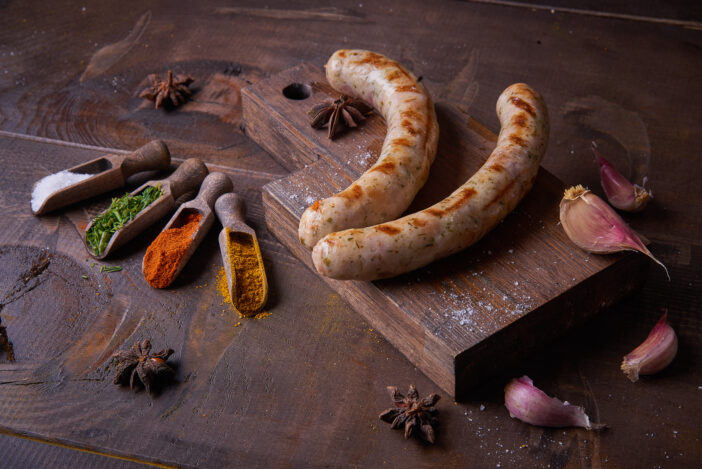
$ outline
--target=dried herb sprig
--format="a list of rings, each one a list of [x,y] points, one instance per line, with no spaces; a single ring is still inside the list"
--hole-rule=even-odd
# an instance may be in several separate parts
[[[141,342],[137,342],[128,350],[122,350],[115,353],[112,358],[116,365],[116,374],[114,380],[114,384],[129,384],[133,390],[135,381],[143,384],[147,392],[151,393],[154,386],[159,384],[159,380],[169,379],[173,376],[174,370],[165,362],[174,351],[170,348],[162,350],[156,353],[152,354],[150,341],[148,339]]]
[[[387,409],[380,414],[379,418],[384,421],[392,424],[391,429],[398,429],[404,426],[404,437],[408,438],[414,433],[418,433],[421,438],[430,443],[434,443],[435,439],[433,426],[437,421],[435,415],[437,410],[433,407],[440,398],[438,394],[433,393],[422,399],[419,398],[418,392],[414,385],[410,385],[408,393],[406,397],[393,386],[388,386],[387,389],[394,403],[395,407]]]
[[[96,255],[101,255],[106,248],[113,234],[120,229],[127,223],[135,218],[137,214],[160,197],[164,193],[159,185],[155,186],[149,186],[140,193],[134,196],[127,194],[119,198],[113,198],[109,208],[99,216],[93,219],[90,227],[86,233],[86,240]]]
[[[105,265],[101,266],[100,271],[101,273],[105,272],[108,273],[118,272],[122,270],[122,266],[103,266]]]

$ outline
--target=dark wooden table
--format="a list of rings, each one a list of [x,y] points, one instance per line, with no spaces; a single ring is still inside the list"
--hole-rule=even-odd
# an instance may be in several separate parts
[[[3,467],[138,467],[143,465],[222,467],[697,467],[702,459],[702,384],[701,361],[702,211],[698,187],[702,171],[696,146],[702,139],[702,8],[681,2],[549,2],[418,2],[303,2],[292,6],[287,2],[183,2],[103,1],[99,2],[0,2],[0,316],[14,345],[15,364],[0,356],[0,451]],[[436,446],[405,439],[376,418],[390,404],[384,386],[415,384],[422,394],[434,391],[435,386],[273,238],[264,226],[259,187],[288,172],[248,139],[241,124],[240,88],[306,60],[321,65],[335,49],[368,48],[396,58],[423,78],[437,101],[455,103],[496,132],[495,99],[508,84],[523,80],[542,92],[550,108],[552,131],[544,166],[567,184],[583,183],[602,194],[589,144],[595,138],[604,153],[638,180],[647,175],[656,200],[642,213],[625,218],[652,242],[652,251],[670,268],[672,282],[653,266],[643,289],[524,361],[467,403],[441,399]],[[102,275],[81,246],[80,232],[87,220],[109,201],[110,195],[37,219],[29,211],[30,188],[35,180],[113,149],[131,150],[154,138],[165,139],[177,159],[196,156],[229,175],[249,206],[248,220],[258,231],[271,284],[270,317],[242,321],[222,302],[214,282],[220,264],[214,229],[171,289],[156,291],[147,286],[140,272],[142,254],[165,220],[121,251],[109,263],[122,265],[122,272]],[[536,428],[510,418],[504,406],[502,389],[508,377],[527,373],[545,391],[583,406],[594,419],[610,425],[604,433]],[[113,385],[107,361],[113,351],[149,336],[157,349],[168,345],[176,350],[177,382],[154,398]],[[665,309],[681,340],[678,357],[665,372],[632,385],[619,370],[620,358],[641,342]],[[137,97],[149,74],[170,70],[195,76],[195,99],[173,112],[158,111]]]

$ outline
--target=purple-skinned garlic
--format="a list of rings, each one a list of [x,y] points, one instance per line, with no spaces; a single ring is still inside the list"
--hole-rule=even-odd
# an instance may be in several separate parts
[[[676,356],[678,348],[678,342],[676,334],[672,327],[667,323],[667,313],[665,313],[652,329],[645,341],[631,352],[625,356],[621,365],[621,369],[624,373],[633,383],[639,379],[639,375],[649,375],[654,374],[662,370],[668,366]]]
[[[654,257],[638,236],[616,212],[605,202],[599,197],[581,185],[577,185],[566,190],[560,204],[560,222],[570,240],[583,250],[594,253],[603,254],[632,250],[641,252],[663,267],[669,279],[668,271],[664,264]]]
[[[595,142],[592,142],[592,150],[596,158],[600,168],[600,174],[601,184],[609,202],[613,206],[618,209],[631,212],[636,212],[642,210],[647,204],[652,197],[652,193],[644,187],[632,183],[626,178],[606,159],[601,155],[597,149]],[[644,178],[644,185],[647,179]]]
[[[546,427],[582,427],[588,430],[599,430],[607,427],[602,424],[592,423],[582,407],[573,405],[566,401],[562,401],[554,397],[549,396],[533,385],[533,381],[527,376],[510,380],[505,389],[505,404],[511,416],[529,424]]]

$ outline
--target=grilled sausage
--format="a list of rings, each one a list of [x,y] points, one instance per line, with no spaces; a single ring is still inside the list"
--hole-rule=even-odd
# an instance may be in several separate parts
[[[463,249],[478,241],[511,211],[531,188],[546,149],[549,131],[547,109],[541,96],[525,84],[513,84],[499,96],[496,108],[501,127],[496,147],[482,167],[464,184],[444,200],[426,209],[391,222],[360,229],[351,229],[326,235],[314,248],[312,256],[315,267],[323,275],[337,279],[373,280],[395,276],[418,268]]]
[[[346,189],[329,198],[314,202],[302,215],[299,226],[299,237],[302,244],[310,249],[326,234],[348,228],[365,227],[397,218],[410,205],[416,194],[426,181],[436,153],[438,137],[438,127],[433,102],[422,84],[398,63],[377,53],[361,50],[339,50],[332,55],[326,65],[326,76],[332,87],[343,94],[365,100],[383,116],[387,125],[387,132],[378,161]]]

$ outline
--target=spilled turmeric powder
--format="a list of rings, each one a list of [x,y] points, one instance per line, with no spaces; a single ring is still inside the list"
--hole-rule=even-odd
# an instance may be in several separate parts
[[[216,286],[218,291],[223,299],[222,304],[232,304],[228,286],[227,281],[226,274],[223,266],[219,271],[216,278]]]
[[[263,267],[259,261],[259,257],[253,237],[247,233],[231,231],[225,227],[228,241],[228,259],[231,264],[231,270],[235,292],[235,298],[231,298],[224,269],[222,269],[217,277],[217,288],[225,302],[233,304],[241,317],[251,317],[264,306],[267,294],[267,283]]]

